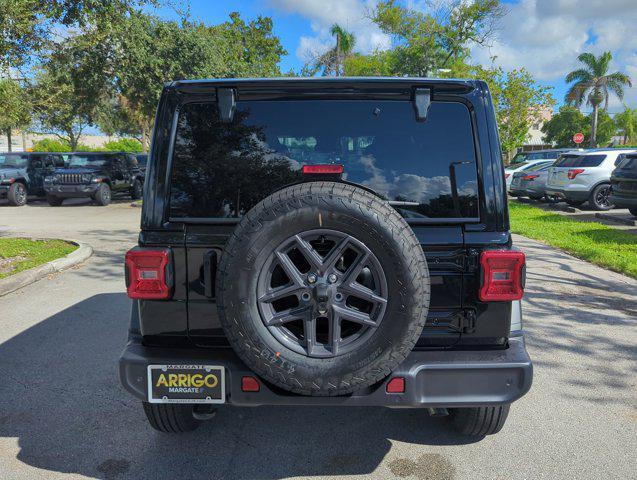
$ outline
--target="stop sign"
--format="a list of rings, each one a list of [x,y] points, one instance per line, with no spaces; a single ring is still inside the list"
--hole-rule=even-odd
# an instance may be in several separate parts
[[[577,144],[578,144],[582,143],[584,139],[584,135],[581,133],[577,133],[573,135],[573,141]]]

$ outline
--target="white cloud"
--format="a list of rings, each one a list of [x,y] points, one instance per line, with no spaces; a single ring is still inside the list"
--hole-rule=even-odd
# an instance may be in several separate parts
[[[301,36],[296,53],[297,57],[304,62],[311,60],[332,46],[334,41],[329,31],[333,24],[337,23],[355,35],[356,41],[355,51],[366,53],[370,53],[377,49],[383,50],[390,47],[390,38],[379,30],[377,26],[369,19],[369,13],[378,0],[320,0],[269,0],[269,4],[274,8],[286,13],[298,14],[310,20],[313,36]]]
[[[637,0],[523,0],[508,7],[509,12],[502,20],[498,38],[490,48],[475,47],[472,52],[474,61],[489,65],[492,56],[496,57],[495,64],[507,69],[525,67],[541,81],[560,81],[570,71],[579,66],[577,57],[581,52],[590,51],[596,54],[609,50],[613,53],[614,59],[611,69],[620,70],[630,74],[637,85],[637,34],[634,33],[637,22]],[[632,106],[637,106],[637,86],[626,91],[625,101]],[[611,107],[619,107],[619,101],[615,98],[611,103]]]

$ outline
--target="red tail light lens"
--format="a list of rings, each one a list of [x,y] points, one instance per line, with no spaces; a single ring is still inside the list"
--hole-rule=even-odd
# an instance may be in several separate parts
[[[540,176],[535,174],[530,174],[528,175],[524,175],[522,178],[522,180],[531,181],[536,178]]]
[[[126,279],[127,293],[130,298],[139,299],[157,300],[170,298],[172,286],[172,263],[171,254],[169,249],[145,249],[137,247],[128,251],[125,257]]]
[[[508,179],[510,175],[509,173],[505,173],[505,179]]]
[[[388,382],[386,386],[386,393],[405,393],[405,379],[402,377],[395,377]]]
[[[497,301],[507,301],[520,300],[524,292],[525,262],[525,256],[523,252],[506,250],[489,250],[481,252],[480,263],[482,267],[482,282],[479,294],[480,300],[484,302]]]
[[[331,164],[316,164],[314,165],[304,165],[302,168],[302,174],[342,174],[344,170],[343,165]]]
[[[572,180],[575,179],[576,176],[584,172],[586,170],[584,169],[570,169],[567,173],[567,175],[568,179]]]

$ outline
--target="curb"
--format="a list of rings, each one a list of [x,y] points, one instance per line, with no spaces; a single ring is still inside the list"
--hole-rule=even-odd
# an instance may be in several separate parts
[[[93,254],[93,250],[91,246],[78,241],[66,240],[71,243],[79,246],[79,248],[64,257],[53,260],[44,264],[22,272],[10,276],[0,280],[0,297],[24,287],[37,281],[51,274],[67,269],[85,261]]]
[[[595,217],[613,222],[630,226],[637,226],[637,221],[635,220],[627,219],[615,216],[611,214],[603,213],[595,213]]]

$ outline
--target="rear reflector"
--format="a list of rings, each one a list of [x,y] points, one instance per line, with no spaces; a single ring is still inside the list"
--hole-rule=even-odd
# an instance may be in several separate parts
[[[405,380],[402,376],[393,378],[387,383],[386,390],[387,393],[405,393]]]
[[[137,299],[146,299],[151,300],[168,299],[171,295],[172,280],[171,267],[171,258],[169,249],[145,249],[137,247],[128,251],[125,258],[126,278],[127,293],[130,298]]]
[[[241,389],[244,392],[258,392],[260,389],[260,385],[257,379],[253,377],[249,376],[242,376]]]
[[[481,253],[480,259],[480,263],[482,267],[482,282],[479,294],[480,300],[484,302],[495,301],[508,301],[519,300],[523,297],[524,287],[525,263],[525,257],[524,252],[508,250],[486,250]]]
[[[576,176],[586,171],[583,169],[570,169],[569,171],[568,169],[567,175],[568,179],[575,179]]]
[[[342,174],[344,170],[343,165],[331,164],[316,164],[314,165],[304,165],[302,168],[302,174]]]

